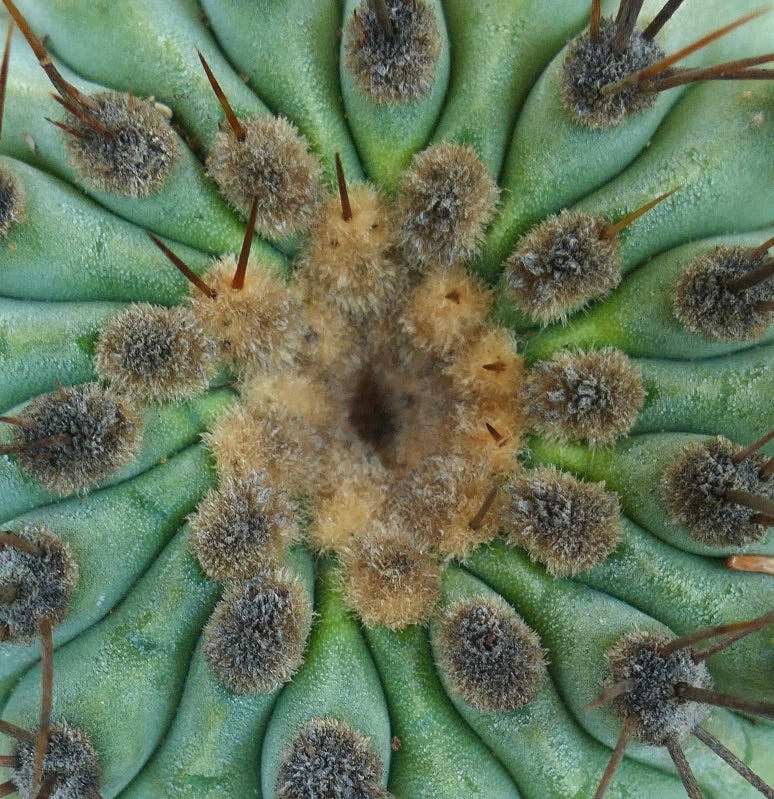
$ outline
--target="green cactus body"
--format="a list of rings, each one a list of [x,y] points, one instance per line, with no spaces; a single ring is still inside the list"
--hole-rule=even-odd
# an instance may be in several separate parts
[[[0,723],[9,754],[0,755],[0,795],[61,799],[661,799],[774,796],[774,535],[774,460],[770,432],[774,365],[774,72],[766,73],[774,20],[753,2],[537,0],[132,0],[3,0],[11,30],[0,149]],[[710,40],[673,65],[661,60],[702,37]]]
[[[633,160],[656,130],[664,116],[679,98],[679,92],[664,93],[655,106],[644,114],[628,119],[623,126],[600,136],[599,131],[590,131],[571,122],[561,111],[561,100],[557,82],[564,54],[559,54],[536,83],[515,131],[514,143],[508,154],[502,177],[503,185],[514,190],[505,201],[503,211],[489,236],[492,263],[497,264],[505,257],[515,238],[557,208],[575,201],[613,177]],[[765,30],[741,29],[690,57],[697,64],[709,64],[740,57],[749,48],[765,47]],[[709,13],[703,21],[675,18],[674,23],[663,30],[662,45],[667,52],[678,49],[715,28]],[[563,143],[535,165],[532,153],[542,147],[543,131],[549,126]],[[753,5],[739,5],[733,10],[720,3],[714,8],[729,23],[734,16],[754,9]],[[652,3],[653,14],[661,4]],[[648,12],[650,3],[643,5]]]

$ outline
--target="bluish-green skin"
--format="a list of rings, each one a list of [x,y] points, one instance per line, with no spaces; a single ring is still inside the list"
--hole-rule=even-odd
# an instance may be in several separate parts
[[[57,384],[68,385],[93,381],[95,376],[92,360],[95,343],[100,326],[123,306],[113,303],[91,303],[71,302],[55,304],[0,298],[0,365],[3,375],[3,382],[0,386],[0,405],[7,408],[33,396],[53,390]]]
[[[142,410],[142,444],[135,457],[125,467],[108,478],[100,487],[120,484],[135,477],[164,462],[186,448],[198,442],[200,434],[210,427],[223,411],[234,400],[235,395],[225,388],[178,404],[151,405]],[[57,501],[61,498],[50,493],[21,469],[15,460],[5,458],[0,464],[0,523],[20,514]],[[12,439],[12,429],[3,426],[0,430],[0,439],[4,443]],[[23,406],[11,409],[11,414],[17,413]]]
[[[365,169],[371,179],[388,190],[393,189],[400,174],[408,165],[414,152],[423,149],[429,140],[442,104],[447,94],[450,64],[449,43],[440,0],[432,0],[429,4],[439,23],[440,53],[435,69],[435,79],[430,93],[413,102],[386,105],[376,102],[358,89],[355,79],[346,67],[346,50],[353,36],[352,25],[345,25],[342,33],[340,64],[340,84],[346,113],[353,136]],[[344,7],[345,19],[349,19],[360,4],[358,0],[345,0]]]
[[[201,627],[215,604],[219,587],[200,576],[197,562],[188,547],[187,528],[182,527],[119,608],[77,639],[58,649],[56,661],[57,680],[52,713],[85,731],[101,756],[102,780],[101,793],[107,799],[116,796],[129,782],[156,747],[175,715],[189,661]],[[16,688],[4,711],[4,718],[21,726],[35,726],[37,714],[35,706],[40,687],[40,666],[29,671]],[[114,668],[119,668],[123,678],[116,681]]]
[[[534,81],[554,54],[584,23],[588,14],[588,3],[583,0],[562,0],[549,4],[536,0],[490,0],[473,4],[463,0],[445,0],[444,5],[447,26],[454,46],[448,98],[433,135],[433,142],[447,140],[472,146],[495,177],[499,174],[517,114]]]
[[[280,763],[295,738],[308,722],[316,718],[332,718],[344,722],[369,740],[369,746],[385,765],[383,780],[385,784],[389,773],[391,728],[389,714],[376,667],[368,654],[358,623],[344,607],[337,583],[337,576],[331,562],[319,565],[318,578],[314,593],[316,610],[321,615],[315,621],[308,647],[306,663],[280,696],[267,729],[261,755],[261,784],[264,795],[271,796],[276,784]]]
[[[636,158],[685,89],[678,89],[662,93],[653,108],[628,119],[620,126],[607,131],[592,130],[576,124],[563,110],[559,79],[565,54],[561,51],[534,85],[516,127],[500,181],[506,190],[500,214],[491,228],[483,260],[491,274],[512,248],[518,236],[560,207],[571,204],[611,179]],[[721,0],[713,0],[702,5],[702,14],[695,14],[688,6],[677,12],[656,39],[667,54],[675,52],[719,27],[759,8],[755,1],[735,3],[732,8]],[[767,26],[752,24],[738,29],[681,61],[680,66],[706,66],[743,57],[752,52],[765,52],[769,45]],[[653,18],[663,4],[660,0],[648,0],[644,3],[642,20]],[[603,14],[613,15],[617,3],[603,3]],[[545,145],[545,130],[551,130],[551,147]],[[676,185],[679,181],[656,192],[650,200]],[[602,213],[613,212],[613,208],[601,207]],[[712,113],[703,118],[712,125]],[[542,155],[540,159],[533,158],[536,151]]]
[[[5,241],[7,245],[16,248],[18,255],[4,264],[0,277],[0,291],[4,297],[45,301],[101,301],[124,302],[141,301],[150,296],[159,304],[171,305],[180,303],[186,295],[188,282],[177,270],[170,269],[167,259],[149,240],[143,229],[108,212],[68,184],[23,162],[3,157],[0,162],[24,186],[27,221],[11,229]],[[200,275],[211,267],[212,259],[200,251],[168,240],[164,241],[195,272]],[[53,237],[48,234],[53,230],[67,231],[67,237]]]
[[[185,799],[215,799],[225,796],[260,797],[259,763],[267,723],[272,713],[280,688],[258,696],[233,694],[217,681],[204,655],[201,638],[191,661],[184,689],[173,724],[155,755],[122,795],[126,799],[133,797],[173,795]],[[292,550],[288,558],[288,566],[309,592],[310,600],[314,573],[311,557],[304,550]]]
[[[366,629],[366,638],[380,673],[392,716],[393,732],[400,742],[400,748],[394,753],[389,785],[397,796],[409,796],[418,799],[451,799],[461,795],[481,797],[490,796],[519,799],[519,794],[502,765],[483,743],[471,734],[445,694],[436,672],[426,630],[413,626],[399,632],[379,627]]]
[[[702,337],[687,330],[680,324],[674,314],[672,298],[675,286],[682,272],[695,258],[719,245],[755,246],[768,238],[771,229],[743,235],[731,235],[706,239],[681,246],[657,256],[625,276],[618,288],[602,303],[592,303],[586,312],[576,315],[565,325],[556,324],[541,330],[527,340],[525,355],[529,361],[544,359],[560,347],[580,348],[611,346],[622,349],[630,355],[649,358],[706,359],[753,346],[755,341],[719,342]],[[770,327],[760,341],[771,341],[774,331]]]
[[[591,710],[586,706],[598,695],[605,673],[604,654],[625,633],[635,629],[657,632],[669,632],[665,625],[635,608],[609,595],[571,581],[555,581],[539,566],[530,562],[526,553],[498,545],[490,549],[480,549],[471,559],[469,569],[510,601],[529,624],[540,631],[543,643],[549,651],[551,673],[563,698],[579,722],[590,734],[609,746],[614,745],[620,731],[620,721],[605,703]],[[758,795],[751,788],[740,787],[725,765],[695,740],[687,739],[683,745],[703,788],[713,797]],[[749,742],[746,731],[752,724],[727,711],[715,711],[701,724],[733,751],[744,751]],[[665,749],[633,743],[626,752],[640,762],[669,769],[669,759]]]
[[[53,89],[18,31],[14,36],[10,62],[4,116],[4,134],[0,142],[0,153],[27,162],[72,183],[114,213],[158,234],[211,253],[238,251],[244,236],[244,225],[231,213],[212,182],[207,179],[203,166],[178,136],[179,157],[172,166],[167,180],[160,190],[147,196],[135,198],[100,191],[71,167],[61,132],[44,118],[63,119],[61,106],[50,96]],[[64,77],[80,91],[90,94],[105,91],[106,87],[80,78],[62,65],[58,65]],[[281,263],[281,257],[268,244],[255,240],[255,255]]]
[[[108,612],[133,585],[166,542],[182,523],[212,482],[208,453],[198,446],[186,450],[175,458],[123,484],[97,492],[87,504],[79,496],[30,512],[8,522],[9,530],[28,522],[43,525],[69,544],[78,563],[82,565],[77,585],[70,599],[68,616],[55,630],[55,643],[67,641],[82,632]],[[3,688],[7,690],[19,675],[19,669],[38,659],[39,646],[2,647]]]
[[[259,762],[262,738],[279,690],[257,696],[232,694],[215,679],[203,652],[201,639],[192,657],[184,688],[173,723],[158,750],[121,796],[126,798],[170,795],[200,799],[216,799],[223,796],[241,796],[247,799],[256,799],[261,796],[259,785]]]
[[[569,713],[550,678],[544,677],[536,699],[521,709],[510,712],[483,712],[476,709],[451,689],[442,670],[439,674],[453,703],[462,716],[500,759],[518,786],[525,799],[560,799],[585,796],[594,791],[609,757],[609,751],[580,728]],[[665,799],[684,796],[683,788],[677,779],[632,761],[625,761],[622,766],[621,778],[613,784],[608,795],[617,799],[634,799],[648,791],[656,791]],[[460,568],[452,567],[445,574],[442,608],[460,601],[482,601],[499,596],[490,587]],[[438,626],[436,622],[431,624],[431,638],[434,653],[439,657]]]
[[[677,368],[673,361],[662,359],[635,359],[635,363],[640,367],[647,398],[634,426],[632,433],[669,431],[674,432],[681,431],[721,435],[735,441],[757,441],[768,432],[767,421],[748,412],[750,408],[766,408],[774,391],[774,373],[771,369],[774,346],[767,344],[725,356],[699,361],[679,362]]]
[[[93,380],[92,347],[101,322],[129,301],[183,302],[186,284],[143,235],[144,226],[164,235],[198,274],[208,268],[208,255],[237,251],[244,224],[227,209],[198,161],[223,116],[199,66],[194,45],[201,48],[239,114],[285,113],[304,133],[332,176],[333,151],[340,151],[349,180],[368,176],[390,189],[410,154],[429,140],[471,143],[506,190],[478,269],[493,278],[520,232],[569,201],[613,220],[679,183],[683,189],[621,235],[625,277],[618,291],[568,322],[524,337],[526,358],[533,363],[564,347],[617,346],[638,359],[649,395],[632,437],[608,451],[533,439],[527,449],[533,463],[551,462],[594,480],[603,479],[623,497],[625,541],[609,559],[576,580],[554,580],[522,552],[497,544],[446,572],[443,602],[468,594],[498,592],[540,633],[551,665],[535,704],[513,714],[480,714],[447,690],[433,658],[434,629],[364,629],[343,609],[329,565],[317,567],[316,618],[305,664],[293,683],[262,697],[235,697],[215,681],[196,642],[219,589],[201,576],[186,546],[185,518],[214,479],[209,456],[195,441],[233,397],[223,388],[178,406],[144,408],[145,436],[138,459],[85,497],[50,497],[9,459],[0,460],[0,517],[5,528],[31,521],[45,524],[71,544],[82,571],[66,620],[56,629],[54,715],[84,727],[101,753],[104,797],[270,797],[282,751],[303,721],[316,714],[337,716],[366,734],[385,765],[388,786],[400,799],[592,797],[621,725],[608,707],[584,708],[600,689],[606,648],[636,626],[676,633],[753,616],[774,607],[774,581],[763,575],[731,574],[719,557],[732,550],[703,548],[670,519],[657,487],[664,464],[680,445],[719,432],[749,444],[770,426],[771,330],[760,341],[717,344],[682,330],[671,312],[671,288],[689,259],[720,241],[759,246],[774,224],[772,87],[760,84],[716,84],[664,95],[654,109],[609,132],[592,133],[569,122],[556,95],[557,52],[588,18],[588,0],[444,1],[449,75],[442,67],[430,98],[414,107],[375,111],[341,75],[338,29],[353,5],[333,0],[202,0],[212,27],[202,24],[194,0],[140,0],[129,7],[115,0],[21,0],[19,6],[56,55],[83,77],[62,71],[86,92],[105,86],[153,95],[170,107],[197,150],[180,138],[181,158],[167,187],[137,201],[98,192],[68,166],[61,134],[41,117],[62,118],[45,78],[21,37],[15,34],[0,154],[26,190],[26,220],[10,230],[0,268],[0,408],[6,413],[54,386]],[[708,662],[720,687],[753,696],[770,695],[774,652],[770,632],[759,632]],[[5,719],[35,727],[41,694],[37,647],[0,646],[0,685]],[[608,795],[622,799],[672,799],[683,794],[663,751],[637,745],[629,751]],[[715,710],[705,725],[771,782],[774,727]],[[700,744],[688,743],[689,758],[709,799],[758,796]],[[700,15],[688,0],[659,38],[671,50],[730,20],[722,0],[704,4]],[[694,57],[697,64],[765,51],[773,23],[764,17]],[[524,331],[533,324],[500,295],[500,316]],[[252,247],[260,259],[284,265],[276,250],[256,240]],[[294,563],[311,587],[312,563],[301,553]],[[744,0],[731,16],[757,7],[755,0]],[[771,533],[753,551],[772,552]],[[647,0],[645,18],[660,2]]]
[[[593,450],[582,444],[566,444],[535,440],[528,445],[529,456],[536,463],[554,463],[566,470],[593,481],[604,480],[609,488],[620,495],[623,509],[631,518],[662,540],[687,552],[718,557],[747,551],[770,555],[774,554],[774,528],[769,528],[757,543],[745,547],[711,546],[695,540],[685,526],[674,521],[664,499],[661,487],[662,478],[667,467],[687,445],[709,440],[707,436],[684,433],[653,433],[627,437],[609,449]]]

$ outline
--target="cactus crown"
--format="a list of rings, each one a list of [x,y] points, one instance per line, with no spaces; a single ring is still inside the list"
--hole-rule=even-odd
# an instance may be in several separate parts
[[[706,718],[747,740],[751,763],[772,733],[744,716],[773,716],[765,670],[772,648],[760,631],[774,616],[726,623],[774,599],[765,577],[726,570],[771,569],[765,529],[774,522],[773,465],[760,430],[770,389],[771,233],[774,206],[759,184],[771,168],[770,90],[738,90],[726,80],[770,78],[767,61],[722,36],[738,28],[749,48],[758,10],[715,30],[711,3],[698,40],[681,14],[670,25],[682,47],[668,54],[654,39],[680,5],[625,1],[611,20],[586,0],[566,0],[560,14],[522,4],[416,0],[349,0],[344,4],[287,0],[262,4],[260,25],[234,0],[201,0],[204,21],[182,4],[155,3],[153,19],[83,2],[78,15],[24,0],[50,38],[45,46],[11,0],[3,0],[46,77],[10,56],[11,28],[0,73],[14,123],[1,140],[0,231],[7,249],[0,275],[6,437],[0,444],[0,511],[11,529],[0,533],[0,638],[23,645],[40,636],[43,659],[20,645],[0,658],[1,731],[17,740],[0,795],[141,799],[165,794],[243,796],[260,793],[290,799],[405,796],[512,798],[605,795],[620,763],[621,794],[670,797],[682,791],[648,747],[665,746],[690,797],[731,784],[705,760],[694,779],[690,737],[705,743],[764,796],[773,790],[702,726]],[[125,90],[128,78],[171,104],[92,84],[87,94],[56,57]],[[95,30],[128,39],[108,57],[82,46]],[[705,67],[709,43],[736,60]],[[657,93],[717,77],[695,91]],[[694,614],[715,626],[693,634]],[[35,121],[58,110],[54,130]],[[622,759],[632,737],[647,745]],[[692,54],[698,67],[673,66]],[[722,690],[738,679],[740,697]]]

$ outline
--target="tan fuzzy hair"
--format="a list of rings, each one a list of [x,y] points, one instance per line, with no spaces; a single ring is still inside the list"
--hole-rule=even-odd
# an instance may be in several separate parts
[[[400,302],[406,287],[406,270],[403,264],[392,257],[394,236],[389,223],[387,207],[380,193],[372,185],[360,184],[348,188],[352,217],[344,220],[339,197],[331,195],[324,204],[317,220],[310,229],[308,245],[300,260],[299,281],[309,301],[330,304],[359,320],[385,314]]]
[[[478,545],[491,541],[498,533],[499,515],[496,507],[499,495],[498,486],[487,465],[480,460],[473,461],[456,455],[446,456],[440,455],[428,458],[390,486],[386,503],[390,513],[388,524],[444,558],[464,558]]]
[[[441,142],[415,154],[407,170],[402,173],[395,212],[400,233],[402,249],[410,259],[425,268],[437,266],[448,267],[470,261],[479,252],[487,226],[493,217],[499,196],[499,189],[490,171],[472,147],[448,142]]]
[[[481,332],[491,308],[491,292],[460,267],[445,269],[437,269],[427,274],[411,293],[400,319],[400,324],[414,347],[436,357],[445,357],[462,349]]]
[[[423,624],[428,621],[438,601],[441,591],[441,569],[436,557],[399,532],[375,525],[353,538],[351,544],[340,553],[342,568],[341,584],[346,601],[366,625],[381,625],[395,630],[402,629],[411,624]]]
[[[298,358],[305,369],[322,374],[334,370],[338,372],[352,372],[363,364],[363,357],[367,354],[363,345],[363,330],[348,315],[322,297],[308,297],[303,309],[304,324],[308,332],[306,346]]]
[[[257,471],[265,471],[267,485],[293,493],[304,493],[318,478],[322,446],[322,442],[316,432],[300,418],[281,406],[268,406],[262,414],[240,405],[231,409],[219,419],[204,439],[215,457],[218,474],[223,477],[228,475],[238,477]]]
[[[453,379],[461,398],[455,413],[457,430],[455,447],[469,458],[485,458],[494,473],[507,474],[513,470],[516,456],[520,448],[524,424],[523,403],[519,394],[524,378],[523,358],[516,352],[515,343],[509,331],[499,327],[488,330],[467,349],[449,363],[444,372]]]
[[[472,459],[479,458],[485,460],[492,472],[503,475],[511,473],[516,467],[516,458],[521,448],[524,425],[523,403],[518,396],[508,398],[496,396],[490,399],[472,399],[458,404],[456,414],[457,428],[455,434],[455,448]]]
[[[270,407],[285,408],[292,415],[301,418],[311,427],[318,430],[335,426],[339,410],[331,393],[323,380],[292,372],[276,372],[256,376],[244,382],[240,388],[240,395],[245,406],[259,415],[267,412]]]
[[[257,202],[255,228],[261,236],[277,239],[304,232],[311,224],[322,196],[320,159],[308,150],[308,142],[288,120],[281,116],[266,115],[261,117],[241,118],[237,120],[245,135],[238,139],[231,127],[226,126],[214,136],[207,161],[207,170],[229,203],[246,218],[256,196]]]
[[[216,343],[220,358],[241,371],[268,370],[290,366],[304,343],[305,330],[301,316],[299,301],[293,286],[289,284],[270,267],[255,262],[251,257],[248,261],[243,289],[233,289],[231,285],[236,269],[236,260],[229,255],[218,260],[203,277],[204,282],[217,293],[214,299],[193,288],[191,294],[191,306],[200,324]]]
[[[320,551],[340,551],[351,543],[353,537],[382,515],[385,498],[385,474],[366,463],[343,459],[336,464],[338,468],[332,468],[327,490],[317,499],[312,510],[308,534],[311,546]]]
[[[380,365],[379,371],[361,372],[345,389],[345,404],[350,410],[349,421],[357,423],[359,416],[351,413],[362,408],[367,423],[370,411],[369,385],[376,385],[376,397],[382,400],[395,429],[376,445],[382,461],[397,469],[411,466],[433,453],[446,450],[454,420],[455,398],[451,381],[435,369],[433,364],[420,355],[412,358],[411,353],[390,352],[384,353],[377,352],[376,356]]]
[[[95,345],[94,366],[99,376],[127,398],[141,402],[159,402],[178,401],[199,395],[205,392],[216,370],[214,358],[215,345],[202,331],[194,314],[189,308],[156,306],[148,303],[133,303],[108,320],[102,327]]]
[[[467,395],[490,400],[496,397],[508,398],[517,394],[523,382],[524,374],[523,360],[516,350],[516,343],[511,333],[504,328],[496,327],[486,331],[478,338],[473,340],[468,348],[462,352],[449,363],[445,370],[462,392]]]

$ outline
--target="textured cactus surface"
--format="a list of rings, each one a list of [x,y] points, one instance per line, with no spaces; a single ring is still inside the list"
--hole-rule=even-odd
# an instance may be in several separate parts
[[[377,799],[649,799],[774,797],[774,448],[767,433],[774,425],[774,84],[765,67],[774,39],[774,16],[753,0],[480,0],[18,0],[4,3],[7,35],[0,158],[0,617],[0,795],[62,799]]]

